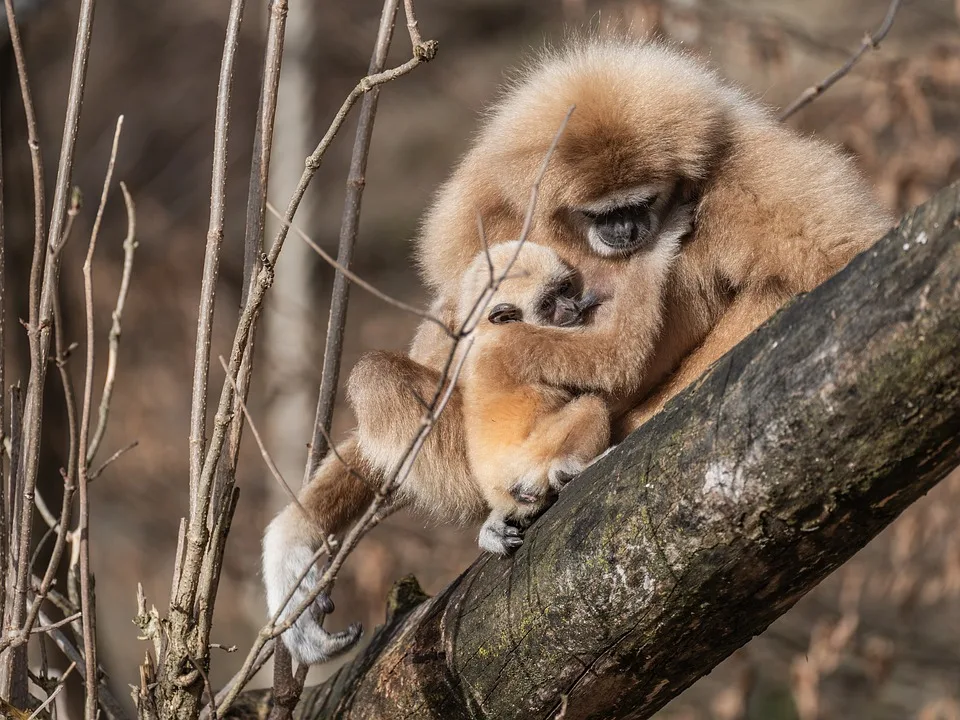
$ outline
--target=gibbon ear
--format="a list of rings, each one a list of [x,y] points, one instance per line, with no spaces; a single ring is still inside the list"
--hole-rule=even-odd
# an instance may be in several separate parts
[[[501,303],[494,307],[490,312],[487,319],[494,324],[502,324],[514,322],[520,322],[522,319],[522,313],[520,309],[514,305],[505,303]]]

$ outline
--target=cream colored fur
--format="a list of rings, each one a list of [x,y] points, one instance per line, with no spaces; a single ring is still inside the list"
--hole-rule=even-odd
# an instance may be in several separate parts
[[[616,286],[637,283],[630,257],[603,247],[588,215],[632,202],[645,193],[658,201],[675,191],[695,207],[694,226],[669,274],[663,303],[664,319],[650,346],[615,334],[646,317],[626,307],[597,320],[601,338],[534,368],[522,363],[534,379],[561,386],[568,377],[593,378],[582,391],[607,393],[615,410],[614,440],[636,428],[793,295],[814,288],[883,234],[891,221],[850,161],[826,143],[801,135],[779,123],[769,111],[692,58],[668,46],[619,40],[588,40],[543,55],[509,87],[490,111],[475,141],[427,212],[416,248],[423,276],[433,294],[435,311],[453,320],[459,279],[481,248],[475,218],[482,215],[489,245],[518,239],[535,173],[569,106],[577,105],[544,178],[529,240],[550,248],[581,272],[587,285],[616,298]],[[425,397],[448,353],[448,338],[435,326],[423,323],[407,357],[382,353],[366,357],[351,377],[350,396],[359,419],[359,447],[351,441],[340,451],[349,462],[366,467],[374,457],[373,475],[396,464],[395,452],[416,430],[422,410],[406,388],[414,387]],[[464,444],[462,401],[457,392],[403,490],[403,500],[447,522],[477,519],[486,503],[472,490]],[[324,529],[338,533],[372,497],[369,489],[333,462],[324,465],[301,499]],[[291,562],[303,553],[270,551],[270,544],[309,542],[297,535],[270,531],[266,564]],[[268,583],[290,576],[264,568]],[[289,646],[301,643],[306,634],[284,636]],[[508,326],[511,333],[532,329]]]

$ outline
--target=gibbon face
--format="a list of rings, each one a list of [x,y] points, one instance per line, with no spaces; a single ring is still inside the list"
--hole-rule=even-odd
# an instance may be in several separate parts
[[[482,316],[477,330],[485,331],[488,325],[500,325],[515,322],[522,322],[543,327],[573,327],[583,324],[600,301],[594,293],[583,289],[582,280],[578,272],[560,259],[555,251],[540,245],[513,241],[500,244],[480,253],[464,274],[461,284],[458,318],[461,323],[475,312]],[[494,278],[504,276],[497,290],[485,308],[475,308],[478,299],[490,282],[492,272]]]
[[[616,260],[630,255],[653,242],[674,208],[707,180],[726,149],[729,130],[727,105],[747,102],[695,62],[657,45],[593,43],[556,57],[547,56],[521,82],[509,89],[450,181],[441,190],[425,220],[419,248],[419,260],[427,282],[437,290],[462,273],[481,248],[475,220],[481,215],[490,244],[518,238],[527,208],[529,192],[544,157],[571,105],[576,106],[542,181],[530,241],[553,248],[576,268],[593,258]],[[464,228],[452,238],[450,228]]]

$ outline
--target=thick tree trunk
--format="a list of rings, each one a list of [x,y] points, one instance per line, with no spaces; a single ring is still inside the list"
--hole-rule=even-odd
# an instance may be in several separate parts
[[[406,601],[393,597],[393,613],[365,652],[325,684],[305,690],[300,718],[554,718],[566,697],[566,718],[646,718],[762,630],[864,545],[960,461],[960,184],[941,192],[831,281],[792,303],[734,349],[660,414],[577,480],[527,534],[523,549],[511,560],[484,556],[439,595],[425,602],[410,585],[399,588]],[[246,692],[232,717],[262,717],[271,700],[268,691]]]

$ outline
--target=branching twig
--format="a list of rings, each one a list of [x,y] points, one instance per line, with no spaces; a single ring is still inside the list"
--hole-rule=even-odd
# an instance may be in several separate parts
[[[55,185],[47,244],[43,245],[42,202],[35,212],[35,243],[30,285],[28,337],[31,361],[23,414],[23,428],[18,450],[19,464],[17,478],[23,490],[23,502],[16,522],[19,553],[10,626],[20,627],[26,611],[26,594],[30,579],[29,550],[32,533],[32,506],[39,468],[43,394],[47,368],[54,300],[59,279],[60,257],[57,251],[62,239],[88,62],[95,0],[81,0],[77,34],[70,79],[57,177]],[[4,686],[0,690],[15,702],[25,700],[26,657],[24,647],[11,652],[0,671]],[[35,203],[39,198],[37,187],[42,191],[42,180],[39,176],[39,148],[32,115],[32,107],[21,49],[15,53],[25,105],[28,109],[28,138],[34,170]],[[12,38],[15,31],[15,20],[12,1],[4,0]]]
[[[206,523],[206,512],[201,518],[196,511],[196,501],[200,494],[200,476],[205,448],[207,412],[207,389],[212,329],[220,255],[224,229],[228,129],[234,76],[234,62],[239,42],[240,27],[245,0],[231,0],[219,80],[216,110],[209,221],[203,271],[199,312],[191,408],[190,441],[190,527],[192,536],[196,533],[195,524]]]
[[[114,462],[130,451],[138,447],[140,441],[133,441],[116,451],[111,455],[99,466],[89,474],[88,482],[92,482],[98,477]]]
[[[287,228],[281,226],[273,243],[261,259],[261,266],[240,317],[228,361],[228,379],[223,383],[210,439],[205,448],[197,482],[191,484],[191,516],[181,564],[169,610],[172,633],[177,639],[164,661],[164,671],[160,681],[181,697],[173,711],[186,710],[197,701],[197,694],[185,691],[185,686],[177,682],[178,669],[186,660],[186,640],[189,635],[193,653],[198,657],[207,652],[208,638],[203,635],[206,625],[196,623],[193,614],[197,599],[202,597],[212,611],[211,587],[201,587],[201,577],[216,580],[209,570],[213,544],[209,544],[210,531],[205,521],[213,500],[214,481],[231,417],[234,397],[233,386],[237,381],[242,363],[265,296],[273,281],[273,269],[287,234]],[[346,99],[320,143],[306,162],[306,166],[284,216],[287,221],[291,220],[330,143],[342,125],[349,111],[361,95],[382,84],[408,73],[429,57],[429,53],[422,52],[409,61],[395,68],[362,79]],[[194,418],[205,415],[205,399],[195,392],[192,404]],[[195,391],[205,385],[207,373],[195,368]],[[202,443],[191,442],[191,476],[196,472],[194,455]],[[192,423],[192,434],[196,440],[203,437],[201,423]],[[210,306],[208,293],[202,293],[201,314]],[[198,354],[209,360],[208,347],[202,353],[198,342]]]
[[[821,95],[839,80],[850,72],[868,50],[875,50],[891,29],[902,0],[891,0],[887,13],[881,25],[872,35],[866,33],[859,47],[842,66],[830,74],[819,83],[809,87],[780,114],[779,119],[782,121],[787,119]]]
[[[258,430],[250,414],[246,404],[238,393],[237,398],[242,414],[248,424],[260,451],[264,461],[273,478],[284,491],[295,505],[299,508],[305,519],[309,522],[311,517],[299,501],[295,493],[282,476],[280,471],[266,447]],[[317,528],[327,552],[331,550],[326,544],[326,532],[321,528]],[[219,360],[225,372],[228,370],[224,358],[220,355]],[[228,376],[228,381],[233,383],[233,379]],[[234,385],[235,393],[237,387]]]
[[[63,673],[56,687],[42,703],[28,716],[27,720],[33,720],[40,717],[45,709],[54,702],[57,696],[62,692],[66,685],[66,681],[71,672],[75,669],[77,663],[73,662]]]
[[[87,460],[92,404],[95,353],[92,263],[102,219],[108,196],[117,154],[123,119],[122,114],[118,120],[99,205],[92,230],[83,269],[86,325],[86,360],[84,390],[79,433],[77,457],[79,500],[78,534],[79,538],[82,623],[86,664],[86,682],[85,713],[87,720],[97,720],[98,710],[98,693],[95,602],[89,547],[89,500],[88,496],[89,468]]]
[[[40,277],[43,265],[44,249],[44,220],[45,202],[42,160],[35,113],[18,26],[12,0],[4,0],[8,29],[20,86],[27,126],[27,140],[31,158],[34,200],[34,244],[29,287],[29,328],[36,329],[39,324]],[[21,552],[13,579],[14,583],[12,597],[7,598],[6,566],[4,569],[4,614],[0,615],[0,625],[8,625],[3,630],[19,628],[26,610],[26,585],[29,568],[26,564],[29,552]],[[16,705],[23,706],[26,702],[26,655],[24,650],[8,653],[0,663],[0,696],[8,698]],[[8,526],[5,522],[2,531],[10,534],[10,542],[3,542],[6,548],[29,546],[30,539],[29,514],[30,510],[28,502],[27,509],[17,517],[11,513]],[[29,332],[31,364],[39,361],[39,342],[35,332]],[[0,560],[6,565],[8,556],[5,552]],[[11,477],[18,472],[11,467]],[[11,496],[11,510],[16,505]],[[14,533],[20,534],[18,539],[13,538]],[[28,528],[22,525],[26,518]],[[0,394],[5,391],[0,384]]]
[[[408,304],[382,291],[340,263],[331,256],[299,227],[285,220],[278,210],[269,201],[266,208],[277,219],[280,224],[284,225],[302,240],[328,264],[352,282],[379,299],[386,303],[434,324],[441,328],[449,337],[454,338],[454,334],[443,320],[427,311]],[[314,427],[322,435],[328,428],[321,424]]]
[[[82,617],[82,613],[78,611],[72,615],[66,617],[58,621],[51,624],[38,626],[32,629],[31,634],[41,634],[46,633],[70,623]]]
[[[129,288],[133,265],[134,254],[138,244],[136,240],[136,216],[134,203],[125,184],[122,180],[119,184],[123,195],[127,214],[127,234],[123,243],[124,259],[120,286],[115,308],[112,314],[112,323],[109,335],[109,345],[107,369],[98,415],[98,423],[86,455],[85,462],[89,466],[92,462],[100,446],[106,429],[112,395],[116,377],[117,360],[121,330],[121,320]]]

